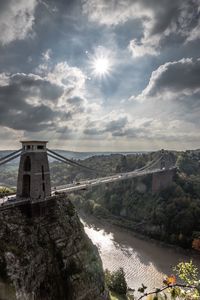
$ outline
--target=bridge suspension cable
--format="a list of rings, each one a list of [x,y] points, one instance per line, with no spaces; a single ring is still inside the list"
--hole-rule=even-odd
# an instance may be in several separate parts
[[[22,151],[22,147],[21,149],[19,149],[5,156],[0,158],[0,162],[3,161],[8,158]]]
[[[72,164],[69,164],[69,162],[67,162],[64,160],[56,156],[49,153],[48,152],[48,156],[55,159],[68,165],[72,166]],[[74,166],[75,165],[73,165],[73,166]]]
[[[59,154],[52,150],[48,149],[47,150],[48,155],[55,159],[59,160],[67,164],[72,166],[79,167],[86,169],[93,172],[97,174],[102,174],[100,173],[104,174],[100,171],[81,164],[75,161],[69,159]]]
[[[49,156],[57,160],[72,166],[79,167],[86,169],[93,172],[97,174],[102,174],[105,175],[103,176],[108,175],[104,173],[95,169],[88,167],[77,162],[69,159],[59,154],[52,150],[48,149],[47,148],[48,154]],[[155,160],[155,159],[144,166],[142,168],[134,170],[137,172],[148,170],[149,168],[154,166],[156,164],[161,160],[163,156],[160,156],[159,158]]]
[[[151,167],[158,163],[163,157],[164,156],[160,156],[158,159],[154,160],[151,161],[141,168],[135,170],[138,171],[142,171],[149,168],[150,167]]]
[[[0,161],[0,166],[5,164],[6,163],[15,159],[21,155],[21,150],[23,149],[19,149],[19,150],[13,152],[6,156],[1,158]]]

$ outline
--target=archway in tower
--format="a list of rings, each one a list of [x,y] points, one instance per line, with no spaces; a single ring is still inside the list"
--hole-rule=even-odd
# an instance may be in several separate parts
[[[26,171],[30,172],[31,170],[31,160],[29,156],[28,155],[25,159],[24,164],[24,171]]]
[[[30,196],[30,175],[26,174],[24,175],[23,176],[22,191],[22,197],[29,198]]]

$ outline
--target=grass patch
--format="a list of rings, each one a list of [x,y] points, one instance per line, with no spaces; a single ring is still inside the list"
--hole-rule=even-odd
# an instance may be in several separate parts
[[[133,300],[134,299],[133,296],[128,296],[130,295],[124,296],[120,295],[114,292],[110,291],[110,299],[113,300]]]

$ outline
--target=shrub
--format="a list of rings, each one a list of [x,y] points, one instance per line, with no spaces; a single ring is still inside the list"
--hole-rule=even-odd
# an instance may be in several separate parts
[[[117,271],[111,272],[108,270],[105,271],[105,277],[106,283],[108,287],[111,291],[115,292],[121,295],[126,295],[127,291],[127,285],[125,277],[125,274],[123,268],[119,268]]]
[[[108,214],[109,213],[107,209],[103,207],[99,204],[95,204],[93,208],[93,214],[96,216],[102,217],[106,217]]]

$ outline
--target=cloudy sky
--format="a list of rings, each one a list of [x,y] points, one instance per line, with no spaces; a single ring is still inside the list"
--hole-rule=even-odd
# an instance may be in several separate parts
[[[130,151],[139,150],[200,148],[200,0],[16,0],[0,0],[0,149],[20,147],[18,141],[22,139],[42,139],[49,140],[49,147],[80,151]]]

